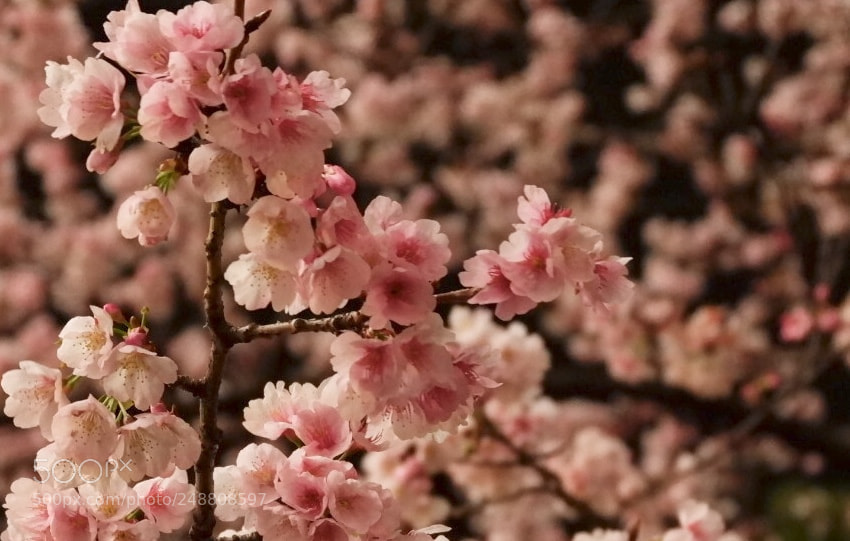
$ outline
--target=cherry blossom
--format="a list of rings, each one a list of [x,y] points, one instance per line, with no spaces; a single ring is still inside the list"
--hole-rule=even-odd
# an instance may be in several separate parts
[[[124,121],[121,109],[121,96],[125,82],[123,75],[112,65],[101,59],[87,58],[84,64],[70,57],[66,65],[48,62],[46,70],[48,87],[38,96],[44,106],[38,110],[39,116],[44,123],[55,128],[52,136],[61,138],[71,135],[86,141],[96,140],[96,147],[104,151],[110,150],[116,146]]]
[[[152,352],[139,346],[124,344],[120,344],[112,350],[108,363],[113,366],[113,370],[102,379],[104,390],[112,396],[122,401],[132,401],[136,407],[142,410],[147,410],[154,404],[158,403],[161,397],[166,383],[173,383],[177,377],[177,366],[171,358],[159,356]]]
[[[264,308],[271,304],[275,311],[282,311],[292,304],[295,299],[297,289],[296,276],[289,270],[283,269],[265,262],[254,252],[240,255],[238,260],[231,263],[224,273],[224,277],[233,287],[235,301],[249,310],[256,310]]]
[[[243,235],[247,249],[269,263],[284,269],[295,269],[298,261],[309,253],[313,244],[313,232],[307,212],[293,202],[284,200],[274,196],[267,196],[255,201],[248,213],[249,218],[243,227]]]
[[[78,463],[89,458],[104,465],[114,451],[118,441],[118,434],[116,429],[114,416],[105,406],[90,394],[87,399],[70,403],[60,407],[52,422],[52,433],[55,440],[56,452],[59,456],[66,457]]]
[[[39,426],[44,437],[49,440],[53,440],[51,432],[52,421],[59,407],[69,403],[64,392],[61,372],[32,361],[25,360],[20,362],[20,368],[5,372],[0,380],[0,386],[7,395],[4,407],[4,414],[13,419],[14,425],[24,429]]]
[[[139,244],[143,246],[151,246],[166,240],[175,219],[176,213],[174,207],[161,189],[155,186],[150,186],[145,189],[136,192],[123,202],[118,210],[117,221],[118,227],[124,237],[129,239],[138,237]]]

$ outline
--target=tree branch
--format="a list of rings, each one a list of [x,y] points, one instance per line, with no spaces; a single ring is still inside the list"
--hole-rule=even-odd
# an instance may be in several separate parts
[[[543,483],[538,489],[542,492],[547,492],[558,498],[571,507],[579,514],[579,521],[583,527],[592,528],[600,527],[605,528],[619,528],[620,525],[617,520],[601,515],[590,506],[566,491],[559,477],[553,472],[540,463],[538,458],[516,445],[484,414],[480,413],[476,418],[484,433],[506,446],[512,451],[517,458],[518,464],[531,468],[540,476]]]
[[[203,298],[208,330],[211,334],[212,342],[207,374],[203,381],[204,389],[200,402],[200,433],[202,446],[200,455],[195,467],[195,485],[199,503],[194,511],[190,539],[194,541],[208,541],[212,539],[212,533],[215,525],[213,473],[221,436],[217,423],[218,395],[227,354],[233,343],[234,330],[225,319],[221,289],[223,280],[221,253],[225,227],[226,207],[222,202],[211,204],[209,230],[205,245],[207,283]]]
[[[330,332],[336,334],[349,330],[360,330],[365,327],[369,317],[358,311],[352,311],[326,317],[309,319],[299,318],[263,325],[251,324],[232,330],[234,343],[246,343],[258,338],[267,338],[275,336],[294,334],[305,332]],[[438,304],[455,304],[465,302],[480,290],[476,288],[467,288],[434,295]]]

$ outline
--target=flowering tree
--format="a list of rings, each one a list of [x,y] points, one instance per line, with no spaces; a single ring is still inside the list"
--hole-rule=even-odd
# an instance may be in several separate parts
[[[16,93],[4,78],[10,122],[4,153],[28,144],[27,165],[43,175],[49,216],[67,230],[48,239],[44,253],[84,253],[83,258],[56,261],[56,312],[68,314],[59,329],[33,317],[25,351],[3,375],[4,412],[18,428],[34,428],[35,468],[9,484],[3,540],[300,539],[428,540],[443,534],[492,539],[731,541],[763,533],[766,523],[744,510],[744,472],[760,466],[811,471],[843,465],[849,445],[835,432],[817,424],[825,412],[814,384],[847,349],[840,254],[848,213],[835,194],[846,173],[846,40],[827,0],[801,8],[785,1],[727,2],[718,11],[701,2],[656,1],[636,40],[605,9],[579,17],[546,2],[470,2],[466,8],[363,0],[348,19],[334,1],[246,7],[244,0],[147,12],[132,0],[107,16],[95,56],[86,57],[70,4],[12,4],[4,21],[16,75],[29,83]],[[357,53],[394,65],[363,42],[388,40],[401,58],[413,54],[412,36],[427,42],[429,14],[461,26],[474,19],[494,38],[521,18],[536,47],[519,76],[428,63],[391,81],[357,66]],[[643,223],[640,282],[633,285],[617,239],[640,189],[666,166],[649,155],[688,164],[708,205],[703,217],[688,224],[656,218]],[[582,120],[586,101],[573,87],[580,60],[624,45],[646,78],[622,92],[637,125],[660,109],[664,125],[615,136]],[[766,35],[763,64],[706,59],[704,37],[718,27],[722,36]],[[36,273],[10,271],[4,299],[23,318],[46,307],[45,282]],[[543,385],[558,338],[574,360],[604,360],[608,375]],[[563,207],[567,149],[590,155],[598,149],[598,173],[592,188]],[[780,181],[805,166],[816,189],[795,188],[818,219],[812,236],[786,215],[800,210]],[[30,110],[52,130],[52,138],[86,141],[86,169],[103,177],[89,187],[72,171],[72,145],[39,137]],[[346,171],[358,170],[378,184],[409,184],[420,176],[439,188],[410,189],[404,205],[371,189]],[[781,61],[784,47],[803,30],[815,41],[801,75]],[[309,65],[323,46],[328,64],[298,77],[261,55],[276,38],[284,63]],[[728,91],[731,114],[690,87],[708,72]],[[443,196],[446,205],[479,214],[463,224],[449,211],[440,222],[424,216]],[[3,257],[18,258],[42,230],[10,235]],[[27,46],[46,54],[46,89],[24,53]],[[194,318],[204,321],[167,344],[160,331]],[[32,43],[39,28],[57,29],[57,52]],[[705,281],[725,279],[742,291],[719,300]],[[305,359],[301,371],[267,368],[285,355]],[[292,27],[299,24],[330,27],[328,42]],[[402,155],[405,144],[425,155],[419,165]],[[812,238],[821,252],[813,265],[804,260]],[[352,94],[334,68],[359,81]],[[99,206],[115,209],[111,216],[94,221]],[[38,108],[15,105],[37,95]],[[554,370],[554,379],[582,372]]]

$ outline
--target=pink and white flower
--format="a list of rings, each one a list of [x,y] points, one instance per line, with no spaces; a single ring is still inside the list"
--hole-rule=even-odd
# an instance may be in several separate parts
[[[240,43],[244,36],[244,28],[242,22],[226,4],[213,4],[200,0],[179,10],[175,13],[164,11],[158,12],[156,16],[162,33],[180,52],[209,51],[215,51],[233,48]]]
[[[197,102],[192,98],[183,87],[171,81],[160,80],[155,82],[142,94],[138,115],[138,121],[140,125],[140,135],[145,139],[152,142],[160,143],[170,148],[174,147],[182,141],[192,136],[200,126],[203,118]]]
[[[143,246],[152,246],[166,240],[176,217],[175,209],[164,193],[156,186],[150,186],[143,190],[137,191],[122,203],[118,210],[117,217],[117,225],[123,237],[129,239],[138,237],[138,242]]]
[[[49,61],[45,69],[48,88],[41,92],[39,98],[43,106],[38,111],[40,119],[46,124],[56,128],[52,134],[56,139],[72,135],[79,139],[87,141],[96,140],[96,148],[107,151],[115,147],[118,142],[125,118],[121,111],[121,96],[125,83],[124,77],[119,70],[103,59],[87,58],[84,65],[77,60],[69,57],[68,64],[64,65]]]
[[[5,372],[0,380],[0,386],[7,395],[4,407],[4,414],[13,419],[13,425],[22,428],[28,428],[39,426],[44,437],[52,441],[51,427],[53,418],[60,406],[69,403],[63,391],[62,375],[59,370],[50,368],[32,361],[25,360],[20,362],[19,368]]]
[[[272,265],[286,269],[297,269],[297,263],[311,251],[314,237],[309,215],[300,205],[274,196],[266,196],[256,201],[248,213],[248,219],[243,227],[243,235],[246,247],[253,253]]]
[[[87,399],[70,403],[60,407],[52,422],[52,433],[55,440],[55,449],[58,456],[67,458],[77,463],[90,459],[103,465],[114,451],[118,442],[118,437],[114,415],[101,403],[90,395]]]
[[[94,306],[89,306],[94,316],[77,316],[68,321],[59,334],[61,342],[57,352],[58,359],[68,366],[74,369],[74,374],[92,378],[101,378],[109,372],[110,368],[107,364],[108,356],[113,346],[111,338],[113,323],[112,318],[101,308]]]
[[[231,263],[224,273],[224,279],[233,286],[235,302],[249,310],[257,310],[265,308],[271,303],[273,309],[279,312],[284,310],[295,301],[297,287],[296,276],[288,270],[282,269],[264,261],[261,257],[254,253],[241,254],[238,260]]]
[[[433,288],[426,278],[414,267],[395,267],[389,264],[383,264],[373,270],[371,279],[366,289],[366,299],[361,310],[363,314],[371,316],[369,325],[375,328],[385,328],[391,321],[403,325],[411,325],[423,320],[436,307],[436,300],[433,295]]]
[[[116,347],[111,351],[109,363],[114,369],[102,379],[103,388],[110,395],[123,402],[131,400],[138,409],[146,410],[159,401],[164,390],[164,385],[176,381],[177,375],[177,364],[168,357],[159,356],[151,351],[135,345],[123,344]]]
[[[171,475],[165,478],[159,477],[138,483],[133,488],[140,499],[139,506],[145,514],[145,517],[154,523],[159,532],[168,533],[182,527],[194,507],[193,503],[194,486],[188,483],[186,471],[181,469],[175,469]]]

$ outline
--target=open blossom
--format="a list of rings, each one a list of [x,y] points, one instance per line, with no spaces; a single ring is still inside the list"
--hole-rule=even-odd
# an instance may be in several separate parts
[[[430,282],[437,281],[448,273],[445,265],[451,257],[451,252],[448,247],[448,238],[445,234],[440,232],[440,224],[433,220],[422,219],[417,221],[405,220],[399,221],[386,229],[384,236],[380,237],[381,243],[386,250],[389,259],[393,264],[413,266],[421,273],[423,278]]]
[[[542,226],[552,218],[563,217],[570,217],[572,213],[570,209],[560,209],[554,204],[550,200],[547,193],[542,189],[536,186],[526,185],[523,192],[524,195],[519,197],[517,211],[518,216],[523,223],[532,226]]]
[[[351,91],[344,87],[346,80],[341,78],[332,79],[327,71],[315,71],[308,74],[300,86],[304,109],[317,113],[325,122],[334,134],[339,133],[341,127],[338,117],[332,110],[348,101]]]
[[[312,248],[314,237],[309,215],[303,208],[295,203],[273,196],[266,196],[256,201],[248,213],[248,219],[243,227],[243,235],[246,247],[266,261],[281,268],[295,269],[298,261],[307,255]]]
[[[632,258],[612,256],[604,260],[598,261],[594,265],[594,277],[581,285],[581,295],[589,305],[602,307],[627,301],[631,294],[634,284],[626,278],[628,271],[626,265]]]
[[[196,101],[190,97],[184,88],[173,82],[161,80],[156,82],[142,94],[138,115],[138,121],[140,125],[140,135],[148,141],[160,143],[170,148],[193,135],[202,122],[202,115]]]
[[[134,421],[124,425],[118,429],[120,457],[124,462],[130,464],[129,468],[120,469],[118,473],[124,478],[133,481],[141,479],[145,476],[163,476],[174,466],[181,469],[187,469],[193,466],[201,452],[201,444],[197,432],[186,422],[172,413],[162,410],[162,406],[153,406],[151,412],[137,415]]]
[[[185,7],[174,13],[163,11],[156,14],[162,34],[181,52],[200,51],[212,51],[228,49],[237,46],[244,36],[244,29],[242,21],[234,14],[231,8],[224,4],[211,4],[202,0]]]
[[[310,310],[316,314],[330,313],[337,309],[347,301],[360,295],[368,283],[371,271],[369,266],[359,254],[339,246],[335,246],[320,256],[316,258],[307,266],[302,279],[304,291],[302,295],[307,300]]]
[[[361,310],[365,314],[370,316],[370,326],[377,328],[384,328],[392,321],[402,325],[411,325],[423,320],[427,315],[433,311],[436,305],[432,287],[425,277],[414,267],[394,267],[388,263],[373,269],[372,277],[366,289],[366,299]]]
[[[230,113],[230,120],[244,130],[257,133],[271,116],[272,110],[272,97],[277,90],[277,86],[271,71],[262,65],[256,54],[250,56],[236,60],[234,73],[225,77],[221,83],[221,93],[223,97],[225,106]]]
[[[324,385],[318,388],[310,384],[291,384],[288,390],[282,381],[275,384],[267,383],[263,398],[250,401],[244,412],[245,419],[244,426],[250,433],[273,440],[285,435],[297,437],[303,443],[306,452],[322,456],[331,457],[340,455],[350,447],[353,438],[348,421],[343,418],[332,402],[330,385]]]
[[[174,208],[164,193],[157,186],[150,186],[143,190],[137,191],[122,203],[118,210],[117,217],[117,225],[123,237],[129,239],[138,237],[139,243],[144,246],[152,246],[167,239],[168,234],[176,216]]]
[[[166,73],[170,52],[176,48],[160,31],[159,20],[156,15],[142,12],[138,4],[138,0],[129,0],[125,10],[110,12],[104,25],[105,33],[109,41],[93,44],[96,48],[131,72],[159,75]]]
[[[124,88],[125,80],[121,72],[105,60],[92,58],[87,58],[84,65],[74,58],[68,58],[68,64],[63,65],[50,61],[45,68],[48,88],[38,96],[43,106],[38,111],[40,119],[46,124],[56,128],[52,134],[54,137],[61,138],[71,135],[86,141],[96,140],[96,147],[104,151],[109,150],[116,146],[123,126],[124,118],[121,112],[120,96]]]
[[[507,321],[516,315],[526,313],[537,306],[536,302],[524,296],[518,295],[511,290],[511,282],[503,273],[502,267],[506,262],[497,252],[490,250],[479,250],[476,255],[464,262],[464,271],[460,272],[458,276],[462,285],[482,289],[469,300],[469,304],[496,304],[495,314],[500,320]]]
[[[140,500],[139,506],[145,514],[145,517],[152,521],[160,532],[166,533],[174,531],[182,526],[194,508],[193,502],[194,486],[188,483],[186,471],[181,469],[175,469],[171,475],[164,478],[160,477],[140,482],[133,487]]]
[[[91,395],[87,399],[75,402],[62,406],[58,411],[52,422],[52,432],[55,442],[57,455],[65,457],[77,463],[90,459],[105,464],[107,459],[115,450],[118,439],[114,415],[101,403]]]
[[[250,161],[224,148],[214,144],[206,144],[195,148],[189,156],[188,165],[193,184],[206,202],[214,202],[226,199],[238,204],[245,204],[249,202],[253,194],[256,178],[253,168]]]
[[[113,367],[112,371],[103,378],[102,383],[105,391],[122,402],[131,400],[138,409],[145,410],[160,400],[166,383],[173,383],[177,377],[177,365],[171,358],[159,356],[146,349],[132,345],[125,344],[115,347],[111,353],[109,364]]]
[[[267,307],[270,303],[275,311],[283,311],[295,300],[296,292],[296,277],[292,272],[272,265],[262,260],[256,253],[241,254],[239,259],[231,263],[224,273],[224,277],[233,288],[235,301],[249,310],[257,310]]]
[[[12,418],[15,426],[22,428],[40,427],[42,433],[48,440],[52,440],[51,428],[52,420],[60,405],[65,405],[68,401],[63,391],[62,376],[59,370],[50,368],[32,361],[25,360],[20,362],[20,368],[5,372],[0,380],[0,386],[8,395],[4,407],[4,414]]]
[[[58,359],[75,370],[73,374],[94,378],[102,378],[109,370],[107,363],[108,355],[113,346],[111,339],[113,322],[108,313],[101,308],[91,305],[93,316],[77,316],[68,321],[59,334],[61,342],[57,352]]]

